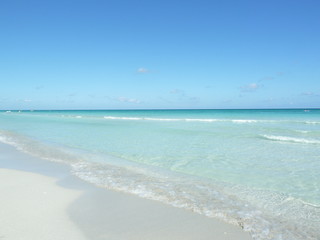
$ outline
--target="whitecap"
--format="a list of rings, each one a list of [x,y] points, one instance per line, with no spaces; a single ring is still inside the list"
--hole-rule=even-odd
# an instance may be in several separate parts
[[[284,142],[300,143],[309,144],[320,144],[320,142],[319,140],[311,139],[299,138],[283,136],[267,135],[260,135],[264,138],[270,140]]]

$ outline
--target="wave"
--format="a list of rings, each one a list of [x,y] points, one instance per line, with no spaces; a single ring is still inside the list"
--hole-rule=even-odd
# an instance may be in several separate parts
[[[186,119],[172,118],[159,118],[141,117],[120,117],[108,116],[104,116],[104,119],[111,120],[137,120],[154,121],[189,121],[207,122],[222,121],[218,119],[192,119],[184,118]]]
[[[225,118],[192,118],[188,117],[184,118],[165,117],[133,116],[116,116],[110,115],[104,116],[85,114],[58,114],[36,113],[25,112],[21,113],[8,111],[3,114],[7,114],[10,113],[10,115],[22,116],[45,117],[51,117],[66,118],[79,119],[79,120],[83,119],[102,120],[100,119],[108,120],[112,120],[135,121],[147,121],[170,122],[194,122],[213,123],[222,122],[240,124],[260,124],[258,123],[267,124],[298,124],[315,125],[319,125],[320,121],[307,120],[289,119],[245,119],[237,118],[239,119]]]
[[[320,124],[320,122],[314,121],[307,121],[303,123],[308,124],[312,124],[313,125]]]
[[[163,121],[174,122],[178,121],[187,122],[224,122],[243,123],[249,123],[266,122],[263,120],[241,119],[217,119],[205,118],[201,119],[195,118],[160,118],[140,117],[123,117],[109,116],[105,116],[102,118],[109,120],[133,120],[138,121],[136,120],[145,121]]]
[[[295,130],[295,132],[306,134],[311,132],[310,131],[302,130]]]
[[[232,120],[232,122],[237,123],[255,123],[259,121],[257,120]]]
[[[208,217],[217,218],[232,224],[239,225],[246,231],[250,232],[254,240],[268,240],[281,239],[302,240],[306,239],[305,236],[311,236],[310,240],[316,240],[319,235],[317,225],[312,223],[318,220],[319,212],[318,208],[282,194],[271,192],[250,189],[242,186],[237,186],[225,183],[209,182],[182,176],[168,176],[157,173],[136,171],[135,169],[122,168],[94,163],[82,163],[73,165],[73,170],[75,175],[84,180],[92,183],[98,186],[134,194],[140,197],[159,201],[180,208],[184,208]],[[269,215],[270,212],[275,213],[275,215]]]
[[[295,143],[312,144],[320,144],[320,140],[311,139],[299,138],[283,136],[267,135],[260,135],[265,139],[275,141],[286,142]]]
[[[143,120],[143,118],[129,117],[117,117],[109,116],[105,116],[104,119],[115,120]]]
[[[14,147],[20,151],[36,157],[54,162],[64,163],[65,164],[70,164],[78,161],[82,159],[80,154],[76,159],[75,155],[62,146],[57,146],[45,144],[31,138],[9,131],[0,130],[0,142],[6,144],[10,145]]]
[[[320,124],[320,122],[314,121],[310,121],[288,120],[280,120],[252,119],[231,119],[209,118],[162,118],[140,117],[126,117],[108,116],[104,116],[104,119],[111,120],[133,120],[138,121],[136,120],[144,121],[170,121],[174,122],[178,121],[185,122],[210,122],[208,123],[215,122],[229,122],[242,124],[251,123],[282,123],[286,124],[290,123],[297,124],[310,124],[314,125],[316,124]]]

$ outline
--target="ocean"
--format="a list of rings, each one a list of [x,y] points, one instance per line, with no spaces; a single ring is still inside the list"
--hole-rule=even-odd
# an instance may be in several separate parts
[[[210,217],[218,218],[230,223],[238,224],[245,230],[251,232],[253,239],[270,240],[320,240],[320,109],[283,109],[281,110],[124,110],[0,111],[0,141],[14,146],[19,150],[49,161],[60,162],[69,165],[73,174],[86,181],[102,187],[134,194],[144,198],[152,199],[181,208],[185,208]]]

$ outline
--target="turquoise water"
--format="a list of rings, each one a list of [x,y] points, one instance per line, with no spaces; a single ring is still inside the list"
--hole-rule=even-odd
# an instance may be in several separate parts
[[[0,111],[0,141],[14,145],[21,150],[48,160],[63,162],[72,166],[72,173],[85,180],[103,187],[123,191],[191,210],[212,217],[216,217],[232,223],[239,224],[246,230],[251,232],[254,239],[320,239],[320,110],[297,110],[146,110],[98,111]]]

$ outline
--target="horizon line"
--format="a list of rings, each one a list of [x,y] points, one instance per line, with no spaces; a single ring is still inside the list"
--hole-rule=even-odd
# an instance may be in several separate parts
[[[166,110],[320,110],[320,106],[319,108],[307,108],[309,107],[304,108],[298,107],[300,108],[144,108],[138,109],[140,108],[134,109],[126,109],[122,108],[116,109],[105,109],[101,108],[93,109],[0,109],[0,111],[145,111]]]

